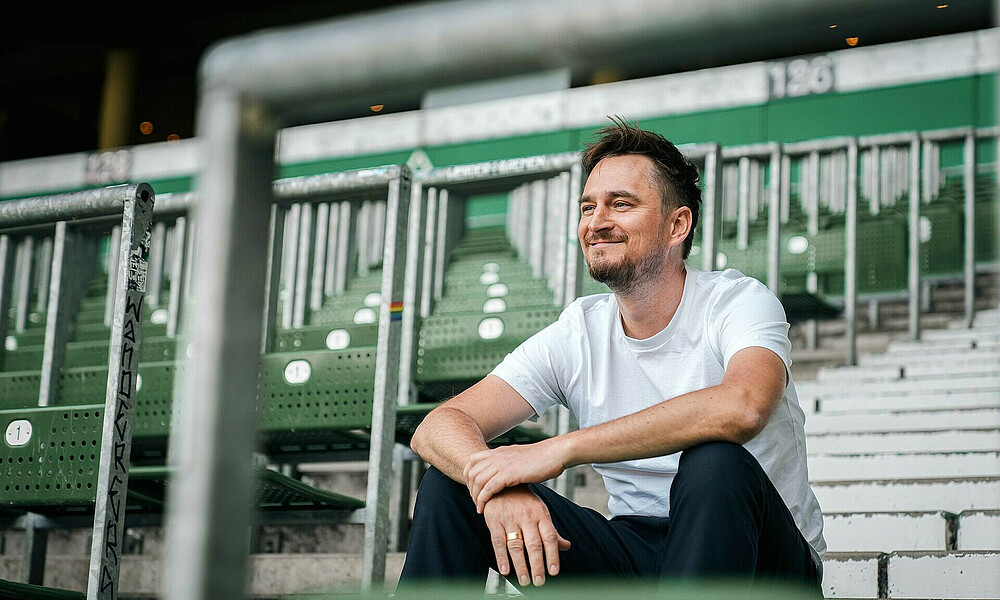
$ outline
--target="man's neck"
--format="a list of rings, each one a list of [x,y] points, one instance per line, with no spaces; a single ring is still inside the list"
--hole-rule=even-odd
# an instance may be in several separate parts
[[[676,313],[684,292],[686,276],[686,269],[683,263],[677,265],[668,263],[662,276],[653,279],[624,295],[615,292],[621,316],[624,333],[629,337],[636,339],[646,339],[663,330],[670,322]]]

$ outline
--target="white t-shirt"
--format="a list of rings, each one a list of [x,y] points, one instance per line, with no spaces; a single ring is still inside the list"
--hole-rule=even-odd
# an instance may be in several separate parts
[[[516,390],[539,415],[558,403],[568,407],[583,429],[636,412],[682,394],[720,384],[731,357],[742,348],[767,347],[780,357],[789,372],[785,394],[763,431],[744,445],[757,459],[780,494],[818,562],[825,551],[822,511],[808,483],[803,413],[790,374],[788,326],[781,302],[760,282],[732,269],[721,271],[699,271],[688,267],[681,302],[667,327],[643,341],[625,336],[615,295],[599,294],[577,299],[561,313],[559,320],[531,337],[511,353],[492,371]],[[669,516],[669,489],[678,467],[680,452],[665,456],[595,465],[610,495],[608,506],[611,515]]]

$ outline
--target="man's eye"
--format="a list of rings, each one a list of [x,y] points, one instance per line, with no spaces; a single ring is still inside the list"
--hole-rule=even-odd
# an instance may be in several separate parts
[[[585,214],[589,213],[593,210],[593,206],[582,206],[581,208],[581,212]]]
[[[628,206],[628,202],[618,201],[620,202],[615,202],[614,205],[617,208],[623,208]]]

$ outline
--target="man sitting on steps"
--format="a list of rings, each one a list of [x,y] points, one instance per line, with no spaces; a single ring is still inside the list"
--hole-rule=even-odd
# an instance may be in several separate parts
[[[585,152],[583,161],[588,177],[579,205],[579,238],[591,275],[614,292],[578,298],[552,324],[515,349],[487,377],[429,414],[412,437],[412,449],[431,465],[421,484],[399,591],[427,580],[484,580],[491,567],[522,588],[589,577],[654,578],[662,587],[679,578],[722,578],[748,585],[755,581],[795,583],[820,594],[823,515],[807,480],[804,419],[790,375],[788,327],[781,303],[763,284],[734,270],[705,272],[686,267],[701,204],[698,170],[664,137],[616,119]],[[610,521],[594,510],[577,505],[541,484],[580,464],[593,464],[609,492]],[[559,403],[571,409],[580,429],[536,443],[489,449],[486,442]]]

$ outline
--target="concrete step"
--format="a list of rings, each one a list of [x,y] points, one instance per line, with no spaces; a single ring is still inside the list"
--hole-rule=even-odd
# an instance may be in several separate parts
[[[1000,371],[983,375],[962,377],[937,377],[921,379],[901,379],[894,381],[877,381],[873,382],[857,381],[838,381],[835,386],[822,382],[807,382],[795,385],[799,398],[834,398],[856,396],[900,396],[906,394],[927,396],[936,394],[942,396],[968,392],[995,392],[997,398],[1000,398]]]
[[[959,363],[942,362],[938,360],[914,364],[906,364],[902,361],[880,364],[836,367],[838,368],[822,367],[817,371],[816,384],[820,386],[825,384],[891,382],[905,380],[909,381],[945,378],[956,378],[989,376],[1000,371],[1000,353],[993,357],[984,357],[977,360],[970,360]]]
[[[360,590],[362,554],[332,553],[328,554],[253,554],[249,557],[247,590],[252,597],[273,597],[283,595],[334,592],[357,594]],[[122,558],[119,594],[124,597],[157,598],[161,595],[165,577],[162,557],[158,555],[127,555]],[[52,555],[47,555],[44,582],[46,586],[86,592],[90,557],[86,554],[68,556]],[[22,556],[0,555],[0,578],[21,581]],[[386,589],[391,592],[395,587],[405,557],[403,553],[389,553],[386,563]]]
[[[815,482],[811,486],[824,512],[911,512],[944,511],[957,514],[968,510],[1000,510],[1000,478],[954,478],[933,480],[898,480],[839,482]]]
[[[827,552],[823,562],[823,593],[826,598],[844,598],[861,599],[885,597],[888,556],[883,553],[871,553],[851,552],[845,553]]]
[[[862,433],[920,431],[942,431],[958,429],[993,428],[1000,427],[1000,409],[994,408],[953,410],[930,412],[907,412],[880,414],[861,414],[857,413],[835,414],[818,413],[807,415],[804,426],[807,435],[813,435],[833,433]]]
[[[861,391],[847,397],[821,397],[816,401],[810,402],[808,398],[803,403],[800,396],[800,403],[806,406],[813,406],[817,414],[860,413],[890,413],[1000,408],[1000,387],[994,390],[958,391],[946,394],[941,392],[916,395],[866,395]]]
[[[807,449],[810,454],[825,454],[829,455],[886,452],[901,453],[940,452],[1000,451],[1000,428],[976,430],[952,430],[929,432],[868,433],[859,434],[855,433],[839,434],[813,435],[807,437]]]
[[[944,551],[954,549],[955,529],[957,525],[957,515],[941,512],[905,513],[824,513],[824,534],[829,551],[836,552]]]
[[[933,329],[920,332],[922,339],[928,341],[958,341],[962,342],[967,341],[995,341],[1000,340],[1000,325],[982,325],[971,328],[955,329]]]
[[[898,365],[906,368],[954,365],[958,366],[982,364],[1000,359],[1000,349],[990,349],[978,348],[974,350],[963,349],[959,351],[912,353],[903,355],[899,354],[863,354],[858,356],[858,364],[862,366],[891,365]]]
[[[958,524],[957,549],[964,551],[989,550],[1000,551],[1000,509],[996,510],[975,510],[963,511],[958,518]]]
[[[950,479],[958,477],[1000,477],[1000,452],[989,452],[896,454],[892,453],[845,455],[813,455],[808,458],[809,482],[834,481],[850,481],[908,479]]]
[[[984,552],[894,553],[889,555],[887,569],[887,593],[889,598],[924,599],[928,598],[947,599],[1000,598],[1000,552]]]
[[[886,354],[903,355],[937,353],[945,353],[966,352],[970,350],[995,350],[1000,348],[1000,341],[994,341],[986,340],[982,342],[971,340],[922,340],[918,341],[904,340],[898,340],[889,343]]]

